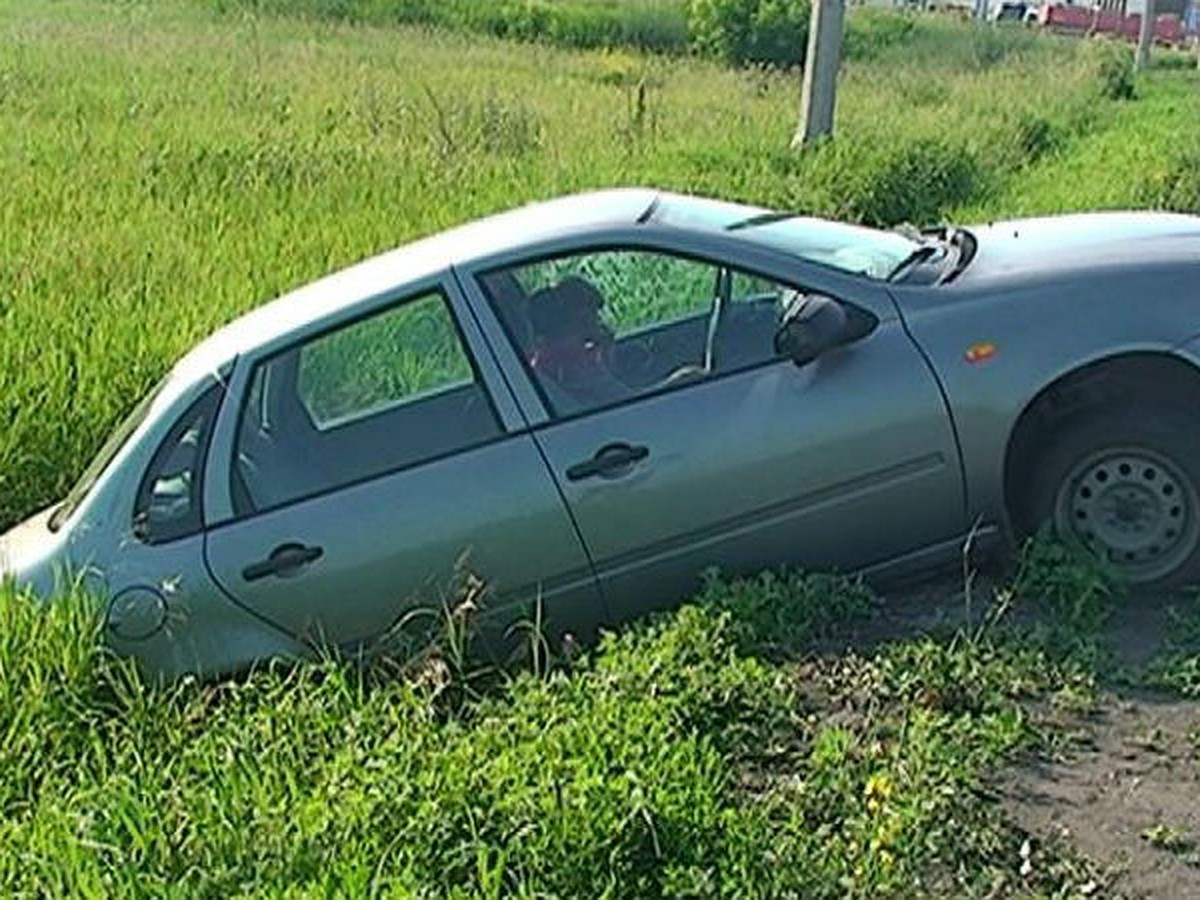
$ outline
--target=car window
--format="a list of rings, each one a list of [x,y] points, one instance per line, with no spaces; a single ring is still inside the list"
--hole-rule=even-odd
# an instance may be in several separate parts
[[[604,302],[599,311],[600,319],[619,337],[644,328],[673,320],[704,314],[712,304],[716,268],[710,264],[662,253],[631,250],[613,250],[568,256],[532,264],[514,270],[514,274],[527,295],[572,279],[586,281],[602,295]]]
[[[223,391],[221,386],[215,385],[195,402],[166,436],[155,453],[140,484],[133,516],[133,530],[138,539],[149,544],[162,543],[196,533],[203,527],[201,503],[201,481],[209,438]]]
[[[484,291],[551,411],[557,417],[575,415],[774,359],[774,335],[784,308],[796,291],[772,280],[704,261],[656,251],[608,250],[556,258],[485,274],[481,280]]]
[[[429,295],[344,328],[304,346],[299,352],[298,395],[317,428],[323,431],[377,413],[399,403],[410,402],[422,396],[470,384],[473,378],[472,369],[441,295]]]
[[[796,289],[770,278],[740,271],[732,271],[718,314],[718,324],[715,330],[713,354],[715,369],[724,372],[734,371],[778,358],[774,344],[774,338],[787,307],[800,292]]]
[[[491,402],[472,365],[444,295],[433,291],[325,334],[255,366],[241,411],[232,477],[235,512],[240,516],[268,509],[479,445],[502,433]]]

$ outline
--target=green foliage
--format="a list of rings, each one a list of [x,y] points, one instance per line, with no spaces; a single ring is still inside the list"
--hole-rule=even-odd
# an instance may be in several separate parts
[[[1102,633],[1121,594],[1121,585],[1115,573],[1101,561],[1084,550],[1043,533],[1027,541],[1022,549],[1010,590],[1017,603],[1026,606],[1038,615],[1039,619],[1031,638],[1058,656],[1069,656],[1094,665],[1106,655]]]
[[[900,14],[875,8],[864,7],[851,12],[848,26],[844,31],[842,53],[846,60],[871,60],[879,58],[892,48],[906,45],[918,37],[917,33],[920,22],[916,15]]]
[[[805,56],[810,9],[808,0],[691,0],[689,15],[689,28],[693,45],[697,51],[730,64],[762,64],[788,68],[801,63]]]
[[[1161,208],[1200,213],[1200,169],[1195,148],[1200,145],[1200,121],[1195,78],[1150,71],[1140,76],[1138,101],[1131,103],[1097,100],[1109,106],[1101,127],[1080,128],[1088,118],[1076,119],[1069,111],[1050,107],[1053,141],[1048,152],[1033,159],[1025,171],[986,194],[986,202],[977,196],[953,214],[966,221],[993,218],[997,209],[1005,216],[1062,212],[1085,208]]]
[[[697,603],[605,639],[593,661],[507,677],[485,692],[447,693],[427,676],[432,655],[398,668],[328,661],[261,671],[240,681],[216,684],[149,685],[98,648],[96,621],[78,596],[45,607],[0,591],[3,750],[0,769],[0,884],[8,895],[357,895],[370,892],[411,896],[712,896],[905,897],[916,883],[936,883],[959,895],[1011,877],[1008,856],[1017,839],[977,791],[986,770],[1030,742],[1032,730],[1016,700],[1053,689],[1061,677],[1052,663],[1035,655],[929,645],[784,669],[749,652],[780,649],[774,628],[794,645],[863,609],[867,594],[845,579],[791,574],[730,583],[713,580]],[[933,702],[919,687],[957,678],[969,679],[979,702]],[[437,652],[454,658],[463,639],[455,607]],[[756,595],[761,588],[785,609],[780,613]],[[1037,890],[1055,887],[1039,870]]]
[[[1029,603],[1055,626],[1084,635],[1098,633],[1110,617],[1119,586],[1115,574],[1100,561],[1083,550],[1044,534],[1028,540],[1022,551],[1012,589],[1018,598]]]
[[[1165,652],[1152,663],[1142,680],[1150,686],[1166,689],[1192,699],[1200,699],[1200,591],[1192,590],[1178,604],[1170,609],[1170,626]]]
[[[738,647],[744,652],[775,658],[790,654],[824,636],[837,625],[868,614],[874,609],[875,599],[863,582],[835,574],[767,571],[753,577],[725,583],[712,572],[698,601],[729,612]]]
[[[1132,100],[1135,95],[1135,82],[1134,57],[1127,47],[1110,45],[1108,42],[1098,43],[1094,52],[1098,84],[1101,96],[1111,100]]]
[[[624,48],[677,55],[691,52],[736,65],[796,66],[804,61],[810,12],[809,0],[499,0],[490,3],[477,0],[190,0],[222,14],[267,14],[382,25],[404,23],[575,48]],[[943,26],[889,10],[865,8],[852,10],[845,26],[844,51],[847,58],[868,59],[943,32]],[[1010,36],[982,38],[995,46],[1001,58],[1015,42]]]
[[[627,46],[651,51],[672,52],[686,51],[688,40],[685,0],[497,0],[488,3],[477,0],[191,0],[222,13],[241,12],[280,14],[371,24],[409,23],[482,33],[510,39],[545,42],[579,48]]]

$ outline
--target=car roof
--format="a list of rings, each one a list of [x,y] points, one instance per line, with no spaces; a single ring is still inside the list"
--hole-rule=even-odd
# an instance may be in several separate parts
[[[304,285],[237,318],[200,343],[176,365],[173,378],[200,378],[213,373],[239,354],[322,319],[361,300],[380,295],[400,285],[433,275],[449,267],[562,234],[636,225],[654,207],[661,192],[646,188],[622,188],[576,194],[532,204],[493,215],[411,242]]]

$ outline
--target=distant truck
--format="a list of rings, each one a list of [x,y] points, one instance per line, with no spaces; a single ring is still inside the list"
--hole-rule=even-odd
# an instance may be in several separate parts
[[[1142,18],[1140,13],[1123,13],[1119,10],[1051,2],[1038,7],[1030,6],[1026,8],[1025,21],[1060,33],[1084,35],[1101,34],[1114,36],[1137,42]],[[1173,14],[1160,14],[1155,17],[1153,39],[1156,44],[1171,46],[1183,45],[1188,38],[1180,16]]]

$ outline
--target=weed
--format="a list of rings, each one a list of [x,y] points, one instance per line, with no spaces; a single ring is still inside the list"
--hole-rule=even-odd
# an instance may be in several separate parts
[[[1195,841],[1186,834],[1164,823],[1158,823],[1142,831],[1141,837],[1153,846],[1180,855],[1185,854],[1194,849]]]
[[[1094,55],[1100,93],[1102,97],[1113,100],[1132,100],[1135,95],[1135,88],[1133,56],[1125,48],[1112,46],[1107,43],[1098,44]]]
[[[1018,602],[1024,604],[1040,615],[1039,631],[1047,646],[1060,652],[1094,654],[1098,652],[1104,626],[1108,621],[1120,592],[1119,580],[1111,568],[1081,549],[1043,533],[1028,540],[1022,550],[1011,589]]]
[[[767,571],[753,577],[724,582],[711,572],[698,600],[728,612],[737,644],[745,652],[780,658],[828,634],[836,625],[866,615],[874,609],[877,602],[870,590],[860,581],[833,574],[780,571]]]
[[[1170,690],[1189,698],[1200,698],[1200,592],[1193,590],[1184,595],[1168,612],[1170,622],[1169,635],[1165,651],[1156,658],[1142,677],[1142,681],[1149,686]]]

